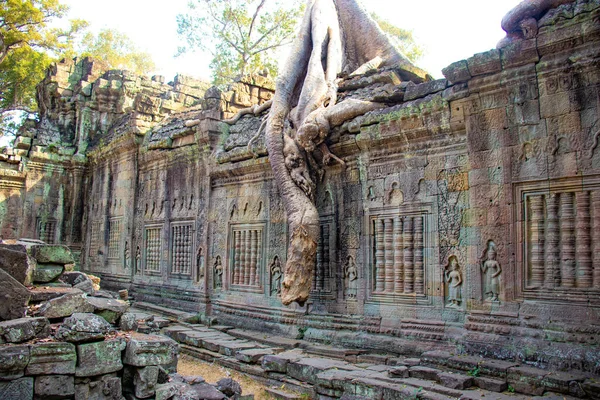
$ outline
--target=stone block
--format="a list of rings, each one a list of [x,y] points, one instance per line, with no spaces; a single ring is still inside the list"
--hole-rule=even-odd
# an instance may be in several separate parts
[[[500,56],[500,51],[496,49],[491,50],[486,52],[476,54],[472,57],[467,60],[468,67],[469,71],[472,76],[477,76],[479,75],[496,73],[501,71],[502,67]]]
[[[121,379],[114,374],[103,375],[99,377],[80,379],[82,378],[76,379],[75,386],[75,400],[122,400],[122,390]]]
[[[446,67],[447,68],[442,69],[442,73],[447,80],[452,84],[458,83],[465,82],[471,79],[472,77],[469,71],[467,62],[466,60],[462,60],[453,63]]]
[[[119,325],[121,330],[128,331],[136,331],[140,325],[147,325],[151,321],[152,321],[156,318],[149,314],[143,313],[125,312],[121,317],[119,321]]]
[[[87,301],[94,309],[94,313],[99,315],[105,319],[108,322],[112,324],[116,324],[120,317],[129,309],[130,305],[126,302],[121,300],[113,299],[109,299],[97,297],[88,297]]]
[[[60,297],[52,299],[42,305],[39,310],[40,315],[44,316],[51,319],[54,318],[62,318],[70,316],[75,313],[80,313],[93,312],[96,308],[88,302],[87,296],[84,293],[80,292],[78,293],[68,293]]]
[[[0,247],[0,268],[6,272],[18,282],[26,286],[31,285],[33,274],[35,270],[36,264],[35,260],[26,253],[24,246],[16,245],[9,247],[5,245]],[[22,248],[24,251],[17,251],[16,248]]]
[[[66,294],[79,294],[83,293],[82,291],[69,287],[40,286],[38,287],[33,287],[28,289],[31,296],[30,298],[30,302],[35,303],[39,303],[48,301],[52,299],[60,297]]]
[[[155,393],[158,379],[159,371],[159,366],[148,366],[146,367],[136,368],[133,379],[134,391],[136,397],[143,398],[147,398],[153,396]]]
[[[224,394],[228,397],[239,397],[242,393],[242,389],[239,383],[234,380],[230,378],[223,378],[217,381],[215,386],[217,390],[218,390]]]
[[[437,381],[438,379],[439,370],[433,368],[418,366],[410,367],[409,372],[409,376],[412,378],[423,379]]]
[[[25,287],[6,272],[0,268],[0,320],[8,320],[21,318],[25,316],[30,297],[29,291]]]
[[[160,384],[156,386],[155,396],[155,400],[167,400],[172,399],[175,395],[179,393],[187,386],[183,383],[175,382],[170,383]]]
[[[0,348],[0,380],[10,380],[19,378],[23,376],[25,369],[29,363],[30,359],[30,351],[29,346],[23,345],[2,345]]]
[[[241,350],[236,353],[235,357],[239,360],[246,363],[251,364],[256,364],[260,363],[262,358],[267,355],[271,355],[276,354],[272,348],[261,348],[259,349],[251,349]]]
[[[531,367],[525,367],[521,366],[508,369],[507,382],[514,388],[516,392],[522,393],[530,395],[541,396],[545,390],[543,383],[544,378],[550,373],[547,371]]]
[[[33,274],[33,283],[47,283],[52,281],[59,277],[62,273],[64,269],[64,265],[54,264],[38,264]]]
[[[495,392],[502,392],[508,389],[508,384],[503,380],[496,379],[485,377],[476,377],[473,379],[475,386],[476,386],[482,389]]]
[[[409,368],[406,366],[397,366],[388,370],[388,376],[392,378],[408,378],[409,376]]]
[[[32,400],[34,393],[34,382],[33,378],[29,377],[22,378],[6,382],[0,382],[0,399],[5,400]]]
[[[501,49],[501,59],[503,68],[507,68],[519,66],[527,64],[537,63],[540,57],[539,56],[535,39],[531,39],[527,40],[519,40],[510,42],[508,45]]]
[[[438,381],[444,386],[452,389],[463,390],[467,389],[473,385],[473,379],[469,376],[456,373],[444,372],[440,372],[438,375]]]
[[[69,284],[69,285],[74,286],[80,283],[82,283],[88,280],[89,280],[89,278],[85,273],[78,271],[67,271],[62,274],[59,279],[62,282]]]
[[[48,318],[39,317],[35,318],[23,318],[2,322],[0,324],[0,339],[8,343],[21,343],[34,338],[44,338],[50,336],[50,328]]]
[[[406,88],[404,96],[404,102],[409,101],[424,97],[430,94],[436,93],[442,91],[447,87],[448,83],[446,79],[437,79],[439,80],[430,81],[418,84],[409,83]]]
[[[156,365],[166,365],[177,361],[178,347],[177,343],[173,340],[164,336],[142,334],[140,333],[133,333],[127,345],[123,362],[128,365],[136,366],[140,367]]]
[[[103,340],[105,336],[113,327],[102,317],[91,313],[75,313],[70,317],[65,319],[63,323],[59,328],[56,334],[56,339],[74,343],[79,343]]]
[[[344,370],[353,370],[358,368],[343,361],[317,358],[303,358],[297,361],[293,360],[288,363],[287,368],[287,374],[295,379],[313,384],[317,384],[317,375],[329,369]]]
[[[74,376],[70,375],[48,375],[44,376],[36,376],[34,383],[34,392],[36,397],[40,397],[44,399],[57,399],[72,398],[75,393]]]
[[[69,343],[49,342],[47,343],[38,343],[30,345],[30,361],[26,369],[26,375],[65,375],[74,374],[77,357],[74,344]]]
[[[100,342],[81,344],[77,345],[77,367],[75,373],[76,377],[87,377],[107,374],[121,370],[123,366],[121,359],[122,353],[126,346],[126,341],[120,337],[115,339],[107,340]]]
[[[35,245],[30,248],[31,255],[36,259],[38,263],[61,264],[61,265],[70,264],[74,263],[75,261],[71,252],[67,246],[61,245]]]

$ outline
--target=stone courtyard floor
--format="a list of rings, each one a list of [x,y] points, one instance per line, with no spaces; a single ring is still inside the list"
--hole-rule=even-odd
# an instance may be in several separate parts
[[[433,400],[452,399],[476,400],[483,399],[513,400],[518,399],[551,399],[600,398],[600,378],[580,373],[556,372],[539,369],[517,363],[464,355],[456,355],[441,351],[424,352],[418,357],[369,353],[365,351],[324,345],[226,326],[209,326],[176,322],[163,329],[163,333],[180,343],[183,355],[180,373],[188,373],[188,368],[200,375],[217,372],[223,378],[223,367],[246,375],[249,379],[238,378],[243,382],[254,384],[244,394],[255,394],[255,399],[313,399],[324,400],[337,399],[356,400],[429,399]],[[140,313],[157,313],[157,307],[138,303],[135,307],[153,311],[131,310]],[[192,358],[210,363],[193,368]],[[204,377],[208,382],[212,378]]]

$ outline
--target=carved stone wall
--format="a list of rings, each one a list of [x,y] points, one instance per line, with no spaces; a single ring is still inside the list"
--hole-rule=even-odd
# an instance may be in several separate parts
[[[536,38],[510,40],[501,47],[452,64],[443,71],[446,78],[417,85],[401,81],[393,68],[340,81],[339,97],[383,102],[387,106],[332,128],[326,145],[347,164],[322,167],[315,199],[321,222],[311,297],[305,306],[283,307],[279,298],[287,251],[288,230],[283,204],[273,179],[262,135],[257,133],[265,114],[247,113],[232,125],[220,122],[246,107],[266,101],[272,96],[272,83],[265,76],[247,76],[222,92],[181,76],[168,85],[159,77],[145,80],[120,71],[100,75],[88,61],[58,64],[42,84],[42,121],[26,129],[0,159],[0,227],[3,237],[30,236],[63,242],[82,249],[81,267],[103,276],[103,282],[116,288],[130,287],[138,300],[210,314],[220,322],[295,335],[301,325],[305,337],[389,350],[399,338],[444,343],[475,353],[597,372],[600,331],[600,212],[599,95],[600,2],[577,0],[540,16]]]

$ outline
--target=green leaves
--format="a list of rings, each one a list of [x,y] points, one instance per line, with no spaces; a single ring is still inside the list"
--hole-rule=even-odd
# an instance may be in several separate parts
[[[304,9],[304,5],[287,5],[277,0],[195,0],[190,3],[188,13],[177,15],[178,33],[188,44],[179,50],[180,54],[188,50],[199,49],[210,52],[213,57],[211,66],[214,84],[224,84],[230,82],[238,75],[266,69],[274,76],[277,72],[277,63],[274,58],[276,50],[290,43],[293,37],[296,22]]]

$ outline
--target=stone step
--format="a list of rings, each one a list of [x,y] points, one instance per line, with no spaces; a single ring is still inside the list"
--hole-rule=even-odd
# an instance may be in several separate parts
[[[266,387],[265,390],[273,400],[293,400],[302,399],[301,395],[284,392],[284,391],[272,388]]]
[[[191,346],[182,344],[180,348],[183,353],[195,358],[197,358],[203,361],[210,362],[217,360],[223,356],[221,354],[217,353]]]
[[[135,302],[133,306],[137,309],[151,312],[159,315],[165,317],[170,318],[174,320],[181,321],[185,321],[194,319],[197,315],[183,311],[181,311],[171,308],[164,307],[149,303],[143,302]]]
[[[252,340],[274,347],[282,347],[288,349],[296,348],[301,345],[302,341],[294,339],[291,339],[279,336],[264,334],[266,333],[249,331],[241,329],[235,329],[228,331],[228,335],[229,334],[236,337],[245,339]]]
[[[366,351],[354,349],[340,348],[326,345],[322,345],[310,343],[302,341],[299,347],[306,351],[307,353],[322,356],[333,358],[341,360],[345,360],[352,356],[358,356]]]

